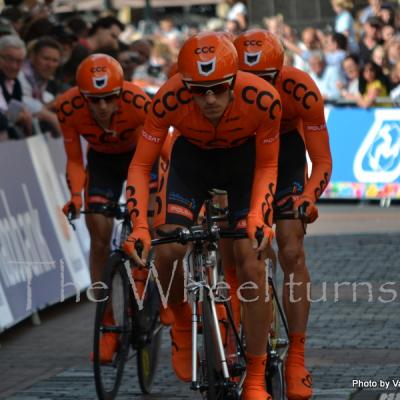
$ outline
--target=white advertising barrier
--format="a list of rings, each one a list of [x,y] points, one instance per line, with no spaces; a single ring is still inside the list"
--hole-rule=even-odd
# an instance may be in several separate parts
[[[35,137],[22,141],[11,141],[0,144],[0,322],[0,332],[30,315],[35,311],[64,300],[64,298],[75,295],[90,284],[89,274],[85,258],[75,236],[63,218],[60,208],[64,202],[60,185],[56,176],[54,166],[49,155],[48,147],[43,137]]]
[[[57,238],[60,244],[63,255],[63,259],[77,289],[81,290],[90,285],[90,279],[86,261],[79,245],[78,238],[62,212],[62,208],[65,203],[65,196],[60,186],[56,170],[51,158],[48,146],[43,136],[37,136],[28,140],[28,147],[46,205],[56,233]]]

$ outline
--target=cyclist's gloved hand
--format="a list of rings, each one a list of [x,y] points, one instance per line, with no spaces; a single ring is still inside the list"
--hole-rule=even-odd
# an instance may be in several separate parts
[[[82,199],[81,195],[75,194],[77,195],[72,195],[71,199],[64,205],[62,210],[63,212],[68,218],[72,220],[78,218],[79,218],[80,212],[82,205]]]
[[[148,228],[135,228],[129,236],[125,242],[123,246],[125,252],[131,257],[132,257],[135,263],[142,267],[146,266],[147,257],[149,250],[151,246],[151,237]],[[142,251],[141,254],[138,254],[138,244],[140,243],[139,247],[142,247]]]
[[[293,210],[296,211],[303,212],[303,215],[307,216],[306,217],[306,221],[304,222],[310,223],[314,222],[318,217],[318,209],[314,202],[310,197],[304,196],[300,196],[296,198],[295,197],[293,204]]]
[[[267,226],[263,221],[258,218],[247,216],[247,232],[248,236],[252,241],[252,245],[254,250],[259,251],[266,249],[267,244],[271,242],[274,236],[274,233],[271,227]]]

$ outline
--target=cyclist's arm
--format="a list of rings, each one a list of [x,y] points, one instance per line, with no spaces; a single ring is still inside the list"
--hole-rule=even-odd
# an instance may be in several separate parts
[[[135,228],[148,228],[147,213],[149,198],[149,191],[150,173],[153,165],[161,153],[161,149],[168,132],[168,125],[164,126],[154,115],[149,115],[144,127],[139,138],[135,153],[129,168],[128,173],[126,193],[128,209],[131,216],[132,223]]]
[[[279,143],[279,131],[281,115],[281,102],[277,96],[272,119],[268,113],[261,127],[256,133],[256,153],[255,172],[253,182],[251,201],[249,216],[259,219],[262,225],[262,222],[272,228],[272,202],[276,187],[278,165]]]
[[[310,77],[310,82],[306,82],[307,86],[316,93],[317,100],[307,112],[306,116],[303,119],[304,134],[305,140],[305,145],[310,157],[312,164],[312,169],[310,177],[306,184],[303,195],[309,198],[314,202],[321,196],[327,185],[330,179],[332,170],[332,161],[329,143],[329,138],[324,113],[324,103],[321,94]]]
[[[86,173],[83,162],[82,151],[79,135],[74,128],[63,123],[61,124],[64,140],[64,145],[67,157],[67,163],[66,172],[67,182],[72,196],[73,195],[81,195],[83,189],[85,184],[86,177]]]

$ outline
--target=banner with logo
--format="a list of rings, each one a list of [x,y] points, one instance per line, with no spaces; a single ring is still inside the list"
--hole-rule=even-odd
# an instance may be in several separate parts
[[[90,284],[86,262],[79,246],[75,241],[68,242],[69,228],[62,223],[60,213],[60,189],[54,174],[54,167],[50,159],[44,138],[40,136],[24,141],[11,141],[0,144],[0,157],[2,168],[0,168],[0,331],[27,317],[34,311],[42,309],[77,293]]]
[[[333,160],[333,171],[331,181],[323,197],[328,198],[373,199],[385,198],[400,199],[400,109],[370,109],[366,110],[351,108],[331,108],[327,122],[330,138],[330,142]]]

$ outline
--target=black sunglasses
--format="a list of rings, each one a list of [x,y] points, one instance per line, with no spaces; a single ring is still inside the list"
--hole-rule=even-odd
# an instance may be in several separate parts
[[[231,77],[230,79],[219,83],[214,85],[207,85],[193,84],[186,82],[186,85],[189,91],[195,96],[205,96],[208,94],[212,93],[212,94],[217,96],[222,94],[231,89],[233,80]]]
[[[111,103],[120,97],[119,96],[118,94],[109,94],[111,95],[101,96],[93,96],[87,95],[85,96],[88,101],[94,104],[96,104],[100,103],[100,100],[104,100],[107,103]]]

